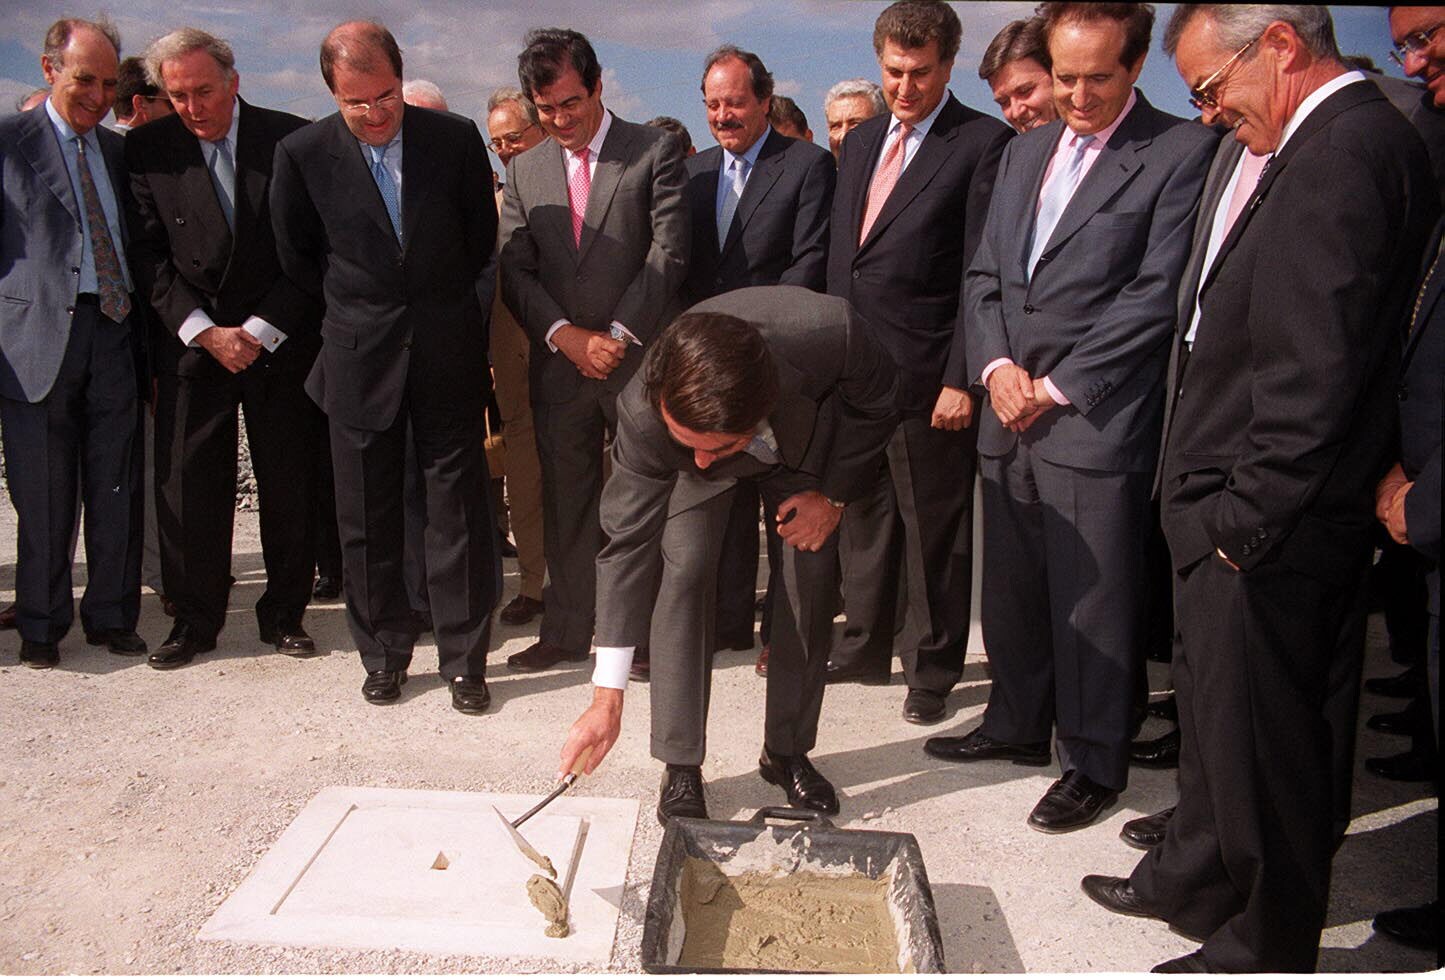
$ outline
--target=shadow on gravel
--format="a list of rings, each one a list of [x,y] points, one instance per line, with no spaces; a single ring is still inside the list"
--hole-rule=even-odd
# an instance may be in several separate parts
[[[1024,967],[1005,916],[991,888],[965,884],[930,882],[943,941],[945,966],[952,973],[1024,973]]]

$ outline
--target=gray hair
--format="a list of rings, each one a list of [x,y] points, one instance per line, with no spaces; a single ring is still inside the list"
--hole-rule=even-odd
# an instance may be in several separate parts
[[[121,52],[121,44],[118,30],[112,22],[103,18],[96,21],[90,21],[77,18],[63,18],[50,26],[45,36],[43,48],[43,54],[57,67],[63,66],[64,51],[70,42],[74,32],[78,29],[89,29],[97,31],[107,38],[114,47],[118,60]]]
[[[511,87],[502,87],[495,90],[488,100],[486,108],[488,116],[498,108],[509,103],[513,103],[520,107],[529,122],[534,124],[538,122],[538,115],[534,104],[520,89]]]
[[[1207,16],[1214,26],[1216,35],[1221,47],[1231,50],[1240,49],[1263,34],[1272,22],[1282,22],[1290,25],[1313,57],[1341,62],[1329,9],[1322,5],[1226,4],[1181,4],[1174,12],[1166,29],[1163,41],[1164,49],[1172,58],[1175,54],[1183,32],[1197,16]]]
[[[404,82],[402,88],[403,101],[409,104],[416,104],[415,100],[419,98],[444,110],[448,108],[447,100],[439,87],[435,83],[425,79],[412,79]]]
[[[838,99],[861,96],[869,100],[876,115],[887,111],[881,88],[878,84],[868,79],[860,77],[837,82],[827,92],[823,102],[825,113],[830,105]]]
[[[163,91],[165,87],[162,76],[162,66],[164,62],[177,59],[195,51],[203,51],[215,61],[227,79],[235,77],[235,58],[231,47],[227,42],[201,29],[190,27],[182,27],[158,38],[147,47],[143,57],[146,74],[150,82]]]

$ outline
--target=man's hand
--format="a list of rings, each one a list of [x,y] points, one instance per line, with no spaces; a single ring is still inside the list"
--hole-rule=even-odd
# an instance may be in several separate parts
[[[557,777],[558,781],[570,771],[584,750],[591,748],[591,755],[586,764],[584,774],[591,775],[620,736],[621,719],[624,691],[614,688],[594,687],[593,702],[572,725],[561,753]]]
[[[1375,492],[1375,516],[1383,524],[1388,524],[1388,511],[1401,487],[1406,486],[1409,482],[1406,477],[1401,463],[1397,462],[1378,483]]]
[[[805,491],[789,497],[780,503],[775,518],[778,524],[777,529],[784,542],[801,551],[818,551],[836,529],[841,517],[842,509],[831,504],[824,495],[817,491]]]
[[[1006,364],[997,368],[989,375],[987,386],[990,393],[990,404],[1003,425],[1009,426],[1034,410],[1034,396],[1035,386],[1028,372],[1015,364]]]
[[[243,371],[255,361],[263,349],[260,342],[240,327],[213,326],[204,330],[195,337],[196,342],[205,349],[224,367],[233,374]]]
[[[1410,544],[1406,520],[1405,503],[1406,497],[1413,485],[1413,480],[1399,485],[1386,507],[1383,522],[1392,539],[1398,544],[1405,545]]]
[[[583,329],[569,323],[558,328],[552,335],[552,342],[577,368],[583,376],[597,380],[604,380],[621,363],[626,352],[627,342],[612,338],[608,334]]]
[[[943,385],[932,413],[931,424],[934,428],[951,431],[959,431],[968,427],[973,420],[974,402],[972,397],[967,391]]]
[[[1049,411],[1058,405],[1041,378],[1032,381],[1032,409],[1024,414],[1014,422],[1006,426],[1016,433],[1023,433]]]

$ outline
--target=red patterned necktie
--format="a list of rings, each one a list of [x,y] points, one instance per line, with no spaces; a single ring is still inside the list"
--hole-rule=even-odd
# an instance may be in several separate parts
[[[859,244],[865,241],[872,226],[897,182],[902,170],[905,156],[905,144],[912,130],[908,124],[900,124],[896,141],[892,144],[879,169],[874,176],[869,190],[866,209],[859,236]]]
[[[87,163],[84,138],[77,137],[78,170],[97,279],[100,310],[112,321],[120,324],[130,312],[131,304],[118,258],[91,171]]]
[[[574,244],[580,249],[580,242],[590,189],[589,148],[585,147],[575,154],[578,164],[568,181],[568,192],[574,238]]]

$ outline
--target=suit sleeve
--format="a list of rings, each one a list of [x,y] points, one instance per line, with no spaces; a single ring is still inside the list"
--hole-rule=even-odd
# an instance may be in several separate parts
[[[311,197],[299,164],[284,140],[277,145],[274,156],[272,182],[270,192],[270,206],[279,262],[285,275],[300,289],[316,299],[322,299],[327,241],[323,223]]]
[[[1145,250],[1134,278],[1116,297],[1085,335],[1048,374],[1049,380],[1065,395],[1076,410],[1085,415],[1104,402],[1168,342],[1177,325],[1179,284],[1191,249],[1200,195],[1216,145],[1214,138],[1201,139],[1179,159],[1160,192],[1152,211]]]
[[[653,597],[657,594],[661,573],[661,542],[671,495],[677,479],[677,469],[668,465],[654,448],[669,436],[626,392],[618,400],[618,431],[612,445],[612,472],[603,490],[600,507],[601,526],[607,543],[597,557],[596,646],[636,647],[648,643]]]
[[[830,215],[836,183],[836,166],[830,153],[818,153],[805,172],[793,224],[792,263],[781,274],[779,284],[800,286],[822,293],[826,286]]]
[[[1356,414],[1355,400],[1379,362],[1365,353],[1382,347],[1377,338],[1380,295],[1397,260],[1398,230],[1403,224],[1403,201],[1373,168],[1342,148],[1325,145],[1307,159],[1297,158],[1275,183],[1266,204],[1271,212],[1254,273],[1249,309],[1250,345],[1238,369],[1248,375],[1252,413],[1242,453],[1221,492],[1200,502],[1196,511],[1209,541],[1246,572],[1275,552],[1313,503],[1337,463]]]
[[[964,274],[962,288],[964,296],[959,321],[967,326],[962,332],[965,363],[973,368],[956,388],[979,383],[979,376],[984,367],[996,359],[1012,357],[1003,318],[999,240],[1005,224],[1019,219],[995,198],[989,206],[978,246]],[[1006,147],[1002,152],[998,170],[998,183],[1007,187],[1012,148]],[[961,345],[957,334],[950,354],[951,361],[958,353]],[[957,375],[951,374],[946,380],[951,384],[957,380]]]
[[[658,139],[650,147],[652,182],[650,217],[652,238],[647,256],[641,268],[620,298],[611,318],[624,326],[646,345],[665,325],[658,320],[672,306],[686,276],[691,245],[691,223],[686,193],[687,176],[677,139]]]
[[[1411,546],[1421,553],[1439,563],[1441,554],[1441,450],[1438,442],[1435,450],[1415,479],[1413,484],[1404,501],[1406,525]]]
[[[570,320],[569,315],[542,284],[539,248],[529,222],[529,206],[524,196],[531,190],[521,186],[524,180],[515,158],[508,166],[508,178],[504,186],[501,218],[499,259],[503,301],[534,344],[544,347],[548,328],[559,320]]]
[[[962,268],[967,271],[977,253],[984,235],[994,190],[1005,150],[1014,133],[1008,127],[999,126],[983,150],[972,171],[964,217],[965,229]],[[972,332],[970,304],[967,300],[966,275],[960,277],[960,293],[953,338],[942,379],[944,386],[960,389],[968,388],[974,376],[988,362],[978,362],[971,374],[968,340]]]
[[[165,222],[157,207],[142,138],[125,140],[126,167],[130,174],[132,217],[127,252],[132,270],[136,276],[138,291],[148,300],[164,327],[173,335],[177,334],[186,317],[197,308],[210,308],[208,299],[177,273],[172,261],[172,252]]]
[[[840,374],[834,386],[840,413],[829,457],[820,478],[820,489],[828,498],[848,502],[861,496],[876,479],[878,462],[898,422],[896,407],[897,370],[891,357],[873,338],[871,332],[849,306],[845,334],[845,349]]]
[[[485,144],[475,123],[470,123],[466,141],[466,151],[460,198],[461,206],[467,209],[465,217],[468,238],[479,254],[479,269],[476,287],[480,307],[485,317],[490,317],[496,285],[496,254],[498,223],[495,200],[492,168],[485,148]]]

